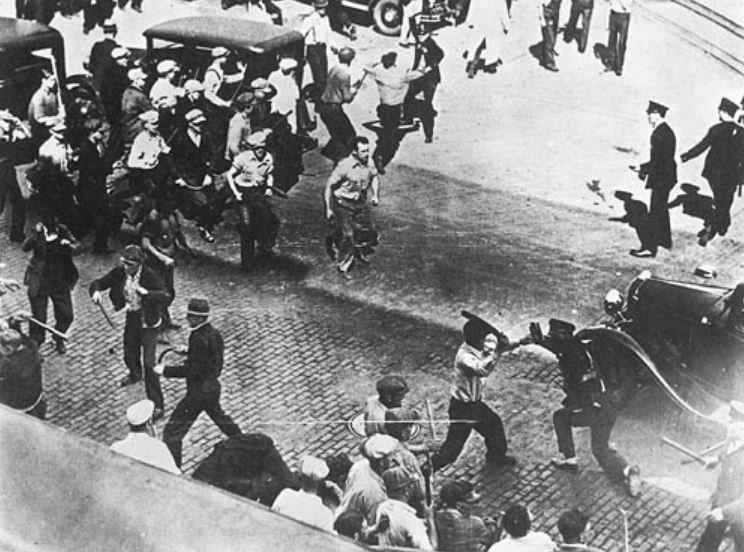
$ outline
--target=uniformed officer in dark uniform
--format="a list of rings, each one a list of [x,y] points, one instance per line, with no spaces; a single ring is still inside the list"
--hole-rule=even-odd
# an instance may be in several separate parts
[[[722,236],[726,234],[731,222],[730,209],[733,202],[735,190],[742,180],[744,163],[744,152],[741,128],[736,124],[735,119],[738,107],[735,103],[727,98],[722,98],[718,110],[719,122],[710,128],[705,137],[697,144],[689,150],[680,156],[683,163],[698,156],[708,149],[702,174],[709,184],[714,198],[714,213],[711,223],[710,238],[718,234]]]
[[[207,298],[190,298],[187,309],[187,319],[191,331],[186,360],[181,364],[167,366],[159,363],[155,368],[155,372],[166,377],[185,378],[187,387],[186,395],[176,407],[164,429],[163,440],[169,448],[178,466],[182,465],[182,441],[199,415],[203,410],[216,423],[223,433],[230,437],[241,433],[240,429],[230,416],[223,411],[220,402],[221,386],[218,379],[223,369],[224,345],[220,332],[209,324],[209,304]]]
[[[554,412],[553,423],[560,451],[563,457],[551,460],[552,464],[560,469],[573,472],[578,472],[578,463],[575,452],[572,427],[589,427],[591,432],[591,445],[593,454],[602,468],[612,480],[625,482],[632,497],[640,493],[640,469],[636,466],[630,466],[618,452],[609,446],[609,439],[619,412],[629,399],[634,387],[634,372],[622,363],[622,356],[607,343],[592,348],[574,336],[575,325],[552,318],[549,323],[550,330],[546,337],[542,335],[539,325],[534,323],[530,325],[532,342],[549,350],[557,356],[566,396],[562,403],[563,407]],[[606,371],[602,373],[597,369],[601,365]]]
[[[728,427],[723,453],[718,457],[706,458],[706,468],[712,468],[720,463],[721,469],[712,499],[712,509],[707,515],[708,521],[695,552],[717,552],[725,534],[728,529],[733,537],[736,552],[744,552],[744,403],[731,401]]]
[[[672,245],[672,240],[668,207],[669,194],[677,181],[677,170],[675,158],[676,139],[674,133],[664,119],[668,108],[654,101],[650,101],[647,110],[648,119],[653,130],[651,136],[650,160],[637,167],[631,165],[632,170],[637,170],[639,179],[646,181],[646,188],[651,189],[651,193],[648,222],[649,243],[641,249],[629,251],[631,255],[638,257],[655,257],[659,246],[670,249]]]

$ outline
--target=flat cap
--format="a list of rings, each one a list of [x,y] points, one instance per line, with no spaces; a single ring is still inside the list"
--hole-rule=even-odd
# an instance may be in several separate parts
[[[398,375],[386,375],[377,381],[376,386],[377,393],[390,392],[408,392],[409,388],[404,378]]]
[[[313,456],[308,455],[301,458],[299,466],[299,471],[301,475],[319,481],[325,479],[329,473],[329,468],[325,461]]]
[[[159,62],[156,67],[156,70],[159,75],[164,75],[178,68],[178,64],[173,60],[167,59]]]
[[[440,498],[441,502],[447,505],[453,505],[459,502],[474,502],[481,498],[479,494],[475,492],[472,484],[464,480],[457,480],[445,483],[440,490]]]
[[[271,88],[271,85],[267,79],[263,78],[256,78],[251,82],[250,87],[254,90],[266,90]]]
[[[253,132],[247,139],[248,146],[253,147],[262,147],[266,145],[267,136],[264,131]]]
[[[130,50],[124,47],[117,47],[112,49],[110,55],[112,59],[118,59],[122,58],[127,57],[131,54]]]
[[[50,128],[50,132],[62,133],[66,131],[67,127],[64,121],[59,121]]]
[[[145,424],[151,419],[154,409],[154,404],[152,400],[144,399],[130,406],[127,410],[126,415],[128,423],[133,426],[137,426]]]
[[[328,5],[328,0],[314,0],[312,5],[316,8],[320,8],[327,7]]]
[[[183,87],[186,92],[191,92],[204,91],[204,85],[199,81],[195,79],[190,79],[185,82]]]
[[[141,264],[144,259],[144,255],[140,247],[134,244],[126,245],[121,258],[123,262],[131,264],[134,263]]]
[[[128,80],[132,82],[139,79],[146,79],[147,75],[143,69],[139,67],[131,68],[127,73]]]
[[[411,475],[406,468],[399,466],[395,466],[384,471],[382,477],[387,493],[392,493],[407,487],[413,482]]]
[[[194,108],[189,111],[185,114],[185,118],[186,122],[190,123],[194,123],[203,122],[207,120],[204,114],[200,109]]]
[[[227,57],[230,53],[228,49],[219,45],[211,50],[211,57],[214,58]]]
[[[159,113],[155,110],[149,110],[140,114],[138,117],[140,120],[146,123],[151,123],[158,122],[159,118]]]
[[[208,316],[210,311],[209,303],[207,298],[201,297],[192,297],[189,301],[187,308],[187,315]]]
[[[239,94],[235,100],[236,104],[245,106],[254,103],[255,99],[255,95],[251,91],[247,91]]]
[[[280,59],[278,65],[281,70],[288,71],[297,68],[298,64],[296,60],[288,57],[283,57],[285,58]]]
[[[364,443],[362,449],[365,456],[370,459],[379,460],[389,455],[397,448],[399,441],[391,436],[383,434],[375,434],[367,439]]]

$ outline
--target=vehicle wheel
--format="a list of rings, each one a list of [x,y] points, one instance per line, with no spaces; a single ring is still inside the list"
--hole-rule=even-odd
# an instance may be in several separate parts
[[[400,32],[403,13],[399,0],[379,0],[372,6],[372,17],[375,28],[381,33],[385,35],[392,36],[398,35]]]

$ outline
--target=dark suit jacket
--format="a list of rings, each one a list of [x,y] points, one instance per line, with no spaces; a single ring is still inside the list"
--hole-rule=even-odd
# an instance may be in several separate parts
[[[173,158],[175,163],[178,176],[185,179],[191,186],[200,186],[206,174],[213,171],[215,149],[209,132],[205,128],[202,132],[201,141],[199,147],[192,141],[186,130],[178,131],[171,145]]]
[[[166,367],[163,376],[168,377],[181,377],[186,378],[187,388],[193,388],[203,382],[215,380],[219,377],[223,368],[224,356],[224,345],[222,337],[219,331],[208,323],[190,333],[187,358],[183,365]]]
[[[108,37],[95,43],[92,48],[89,57],[88,68],[93,76],[93,81],[96,88],[100,89],[101,82],[103,74],[103,70],[108,63],[113,63],[110,53],[120,45],[114,40]]]
[[[736,123],[730,121],[719,123],[711,127],[705,137],[696,145],[681,155],[682,162],[696,157],[708,150],[702,174],[705,178],[732,180],[737,178],[740,173],[742,161],[741,140]]]
[[[109,201],[106,185],[106,178],[111,169],[111,165],[105,157],[105,153],[101,154],[93,143],[86,139],[80,145],[79,162],[80,169],[78,185],[76,194],[83,211],[100,208],[107,208]],[[90,212],[82,212],[82,217],[95,214]]]
[[[148,291],[148,295],[142,297],[141,303],[144,321],[148,326],[154,326],[160,318],[161,306],[169,301],[171,297],[160,277],[150,268],[143,266],[139,284]],[[120,265],[114,268],[101,278],[93,281],[89,287],[90,296],[96,291],[109,290],[109,296],[116,311],[123,309],[126,305],[124,290],[126,279],[126,273],[124,267]]]
[[[444,56],[444,51],[438,45],[430,35],[425,41],[417,45],[415,52],[413,67],[414,69],[426,67],[432,68],[422,79],[435,83],[441,82],[441,75],[439,65]],[[419,66],[423,59],[423,66]]]
[[[671,128],[664,122],[663,122],[655,128],[651,135],[651,143],[650,160],[640,166],[640,174],[641,178],[647,177],[646,184],[646,188],[664,188],[671,189],[677,181],[677,174],[675,156],[676,140],[675,135]]]
[[[79,244],[74,236],[65,225],[58,224],[58,240],[50,244],[45,240],[43,235],[35,232],[24,241],[22,248],[23,252],[33,251],[33,255],[28,265],[24,278],[24,283],[28,288],[28,295],[32,297],[37,295],[42,285],[48,282],[52,277],[70,289],[74,287],[79,278],[79,273],[72,259],[72,254]],[[50,274],[48,268],[49,255],[55,255],[59,257],[53,265],[61,268],[55,275]],[[58,242],[65,238],[71,242],[70,247],[60,245]]]

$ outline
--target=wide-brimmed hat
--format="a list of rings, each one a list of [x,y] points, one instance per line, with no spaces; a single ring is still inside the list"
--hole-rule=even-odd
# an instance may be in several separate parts
[[[205,316],[209,316],[210,310],[208,299],[203,297],[192,297],[189,301],[186,314],[188,315]]]

